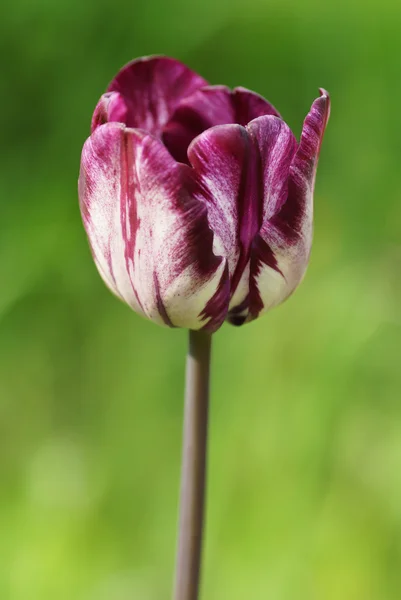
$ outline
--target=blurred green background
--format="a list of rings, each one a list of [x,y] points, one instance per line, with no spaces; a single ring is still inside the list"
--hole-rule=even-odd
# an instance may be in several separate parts
[[[202,600],[397,600],[401,593],[401,109],[401,5],[395,0],[341,0],[326,4],[317,0],[166,2],[15,0],[0,20],[1,78],[0,369],[0,600],[162,600],[170,598],[175,549],[186,332],[165,330],[141,319],[107,292],[91,260],[78,209],[76,185],[82,144],[87,136],[93,108],[111,78],[125,62],[140,55],[163,53],[183,60],[213,83],[248,86],[264,95],[275,104],[297,135],[320,85],[332,95],[332,115],[324,141],[316,187],[315,239],[309,272],[302,286],[286,304],[240,330],[225,325],[214,339],[208,508]]]

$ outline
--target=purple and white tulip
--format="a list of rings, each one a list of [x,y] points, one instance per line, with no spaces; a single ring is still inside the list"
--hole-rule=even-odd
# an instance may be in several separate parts
[[[138,313],[160,324],[214,332],[227,320],[236,325],[251,321],[287,298],[301,282],[308,263],[312,239],[313,193],[318,156],[330,109],[329,95],[323,89],[305,119],[299,144],[274,107],[258,94],[241,87],[231,90],[223,86],[212,86],[182,63],[167,57],[151,57],[133,61],[120,71],[98,103],[93,116],[91,134],[83,147],[79,185],[80,207],[96,265],[107,286]]]

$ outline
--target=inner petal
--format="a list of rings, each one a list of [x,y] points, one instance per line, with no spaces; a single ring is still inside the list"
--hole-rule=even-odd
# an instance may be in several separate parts
[[[181,100],[172,116],[163,129],[162,140],[176,161],[188,163],[187,151],[190,144],[194,138],[214,125],[232,124],[247,125],[250,121],[260,116],[269,115],[280,116],[276,109],[261,96],[240,86],[232,90],[224,86],[206,86],[196,91],[191,95]]]
[[[125,124],[129,127],[143,129],[159,138],[163,127],[171,117],[181,100],[207,84],[205,80],[182,63],[174,59],[162,56],[153,56],[132,61],[119,72],[108,87],[108,92],[118,92],[123,99],[126,107]]]

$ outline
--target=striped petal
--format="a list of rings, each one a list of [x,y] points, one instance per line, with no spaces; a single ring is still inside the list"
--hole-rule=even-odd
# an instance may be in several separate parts
[[[296,141],[290,129],[280,118],[273,116],[263,116],[253,121],[245,127],[238,125],[226,125],[213,127],[202,134],[193,141],[188,151],[189,160],[207,193],[205,194],[210,225],[223,245],[223,254],[227,256],[231,287],[229,320],[235,324],[242,324],[248,316],[249,310],[250,282],[250,269],[254,245],[264,220],[275,214],[281,207],[286,199],[289,170],[296,150]]]
[[[304,122],[300,143],[289,171],[288,186],[284,186],[276,196],[276,201],[266,204],[260,233],[255,239],[251,260],[250,295],[250,313],[248,320],[255,318],[286,299],[301,282],[308,264],[312,240],[313,208],[313,193],[317,164],[321,145],[330,110],[330,101],[328,93],[321,89],[321,95],[313,104]],[[263,148],[264,132],[258,130],[257,120],[251,125],[259,142],[260,147]],[[266,160],[262,151],[262,161]],[[268,179],[268,168],[266,175]]]
[[[194,329],[204,328],[213,331],[219,327],[226,316],[229,298],[229,281],[226,260],[215,251],[222,246],[209,227],[203,192],[197,181],[194,171],[187,166],[175,162],[163,145],[156,138],[138,130],[129,129],[118,123],[109,123],[97,128],[85,144],[82,155],[79,188],[82,215],[96,264],[106,284],[136,311],[158,323]]]
[[[205,80],[182,63],[174,59],[162,56],[153,56],[132,61],[121,70],[109,85],[108,92],[118,92],[124,100],[127,110],[124,121],[127,126],[135,128],[141,128],[154,135],[159,136],[163,127],[172,115],[181,99],[191,94],[201,87],[208,84]]]
[[[180,162],[188,162],[187,149],[194,138],[212,126],[236,123],[245,126],[252,120],[263,115],[279,115],[275,108],[260,95],[241,87],[231,90],[224,86],[208,86],[197,90],[191,95],[182,99],[171,118],[163,130],[163,140],[173,157]]]

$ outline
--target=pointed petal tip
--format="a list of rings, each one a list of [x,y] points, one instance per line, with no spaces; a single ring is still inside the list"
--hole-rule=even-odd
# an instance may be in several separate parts
[[[320,97],[316,100],[324,103],[324,118],[325,118],[324,122],[324,126],[326,126],[330,116],[331,106],[331,101],[329,92],[325,89],[323,88],[319,88]]]
[[[306,169],[305,174],[308,172],[308,178],[314,176],[320,151],[321,145],[330,113],[330,97],[328,92],[323,88],[319,88],[320,96],[315,99],[304,121],[299,145],[297,154],[297,158],[303,162],[303,169]]]
[[[100,126],[110,122],[115,122],[125,124],[127,115],[127,107],[125,102],[121,95],[117,92],[107,92],[101,96],[93,114],[91,124],[91,134]]]

